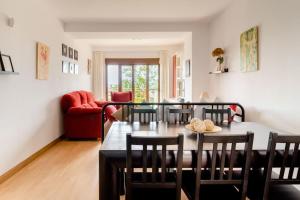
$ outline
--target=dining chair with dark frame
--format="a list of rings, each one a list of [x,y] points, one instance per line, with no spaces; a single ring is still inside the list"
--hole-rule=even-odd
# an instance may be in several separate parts
[[[300,199],[300,191],[291,185],[300,185],[300,156],[299,152],[300,136],[294,135],[280,135],[276,133],[271,132],[269,136],[269,141],[267,150],[266,165],[263,172],[259,172],[254,174],[249,188],[250,189],[249,194],[250,193],[251,200],[279,200],[283,199],[288,200],[296,200]],[[277,148],[278,145],[283,145],[285,150],[279,150]],[[274,164],[277,166],[282,166],[280,167],[275,167]]]
[[[205,108],[202,109],[202,116],[203,120],[208,119],[210,119],[212,121],[217,125],[223,126],[227,125],[229,126],[231,122],[231,109],[229,108],[225,109],[224,107],[220,108],[214,108],[212,107],[211,109]],[[226,124],[224,120],[227,118],[227,122]],[[210,115],[210,118],[208,118],[208,115]]]
[[[183,143],[184,137],[180,134],[176,137],[146,137],[132,136],[131,134],[127,134],[127,139],[126,143],[127,147],[126,170],[127,170],[126,177],[126,200],[139,199],[148,200],[153,199],[160,200],[158,199],[171,200],[180,200],[181,196],[182,169],[183,151]],[[177,163],[175,172],[167,172],[167,157],[168,151],[166,147],[170,145],[177,145],[178,147],[176,158]],[[134,170],[136,161],[142,162],[142,172],[137,172]],[[133,145],[142,147],[141,155],[135,155],[139,152],[135,152],[132,147]]]
[[[213,200],[228,199],[233,200],[237,199],[241,200],[245,200],[246,198],[248,183],[254,134],[252,133],[247,133],[247,135],[210,135],[198,134],[198,143],[196,171],[192,170],[187,170],[183,171],[183,180],[182,187],[185,193],[190,200],[195,200],[204,199]],[[212,152],[204,150],[204,145],[208,144],[212,145]],[[243,145],[243,155],[237,153],[236,147]],[[220,144],[222,146],[221,151],[217,149]],[[209,167],[204,169],[204,162]],[[237,162],[238,160],[243,162]]]

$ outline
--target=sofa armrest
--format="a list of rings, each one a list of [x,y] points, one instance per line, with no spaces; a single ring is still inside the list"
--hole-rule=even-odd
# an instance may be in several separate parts
[[[111,101],[101,100],[99,101],[95,101],[95,102],[99,107],[103,107],[105,105],[109,103],[113,103]]]
[[[101,114],[102,108],[98,107],[99,108],[88,108],[76,107],[72,107],[68,110],[67,114],[75,115],[79,115],[94,114]]]

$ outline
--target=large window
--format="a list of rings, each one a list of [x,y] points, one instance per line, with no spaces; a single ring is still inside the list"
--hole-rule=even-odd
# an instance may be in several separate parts
[[[111,92],[122,91],[133,91],[134,101],[135,102],[139,103],[144,102],[159,102],[160,85],[159,84],[160,79],[159,66],[159,59],[106,59],[107,73],[107,99],[110,100],[111,98]]]

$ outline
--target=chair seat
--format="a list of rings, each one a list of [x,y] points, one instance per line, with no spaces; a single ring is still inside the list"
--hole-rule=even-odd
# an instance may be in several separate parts
[[[239,200],[241,199],[240,193],[238,191],[233,185],[201,185],[200,190],[200,198],[198,199],[205,200],[218,200],[222,199]],[[195,189],[195,174],[193,171],[189,170],[187,171],[183,171],[182,178],[182,188],[186,195],[190,200],[194,199]],[[210,175],[208,171],[202,171],[202,175],[201,179],[209,179]]]
[[[271,185],[269,191],[269,200],[283,200],[281,199],[288,200],[299,200],[300,198],[300,190],[296,189],[293,185],[281,185],[277,184],[275,185]],[[262,198],[263,186],[264,186],[263,177],[263,172],[261,171],[255,171],[257,172],[252,172],[250,177],[248,191],[248,195],[251,200],[261,200]],[[278,177],[278,174],[272,172],[272,177]]]

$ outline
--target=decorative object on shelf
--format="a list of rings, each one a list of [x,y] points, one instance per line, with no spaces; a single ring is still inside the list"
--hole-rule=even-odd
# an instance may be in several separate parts
[[[68,73],[69,71],[69,62],[67,61],[62,61],[62,72],[64,73]]]
[[[69,58],[73,59],[73,48],[70,47],[68,48],[69,52]]]
[[[67,45],[63,44],[62,45],[62,56],[68,57],[68,49]]]
[[[74,66],[74,74],[78,75],[79,73],[79,66],[80,65],[76,64]]]
[[[0,63],[1,71],[12,72],[14,72],[14,70],[11,58],[9,55],[2,54],[0,51]]]
[[[185,73],[186,77],[190,77],[191,73],[190,68],[190,59],[188,59],[187,61],[186,59],[185,66]]]
[[[78,61],[78,51],[74,49],[74,60]]]
[[[248,30],[241,34],[240,39],[240,63],[241,71],[244,72],[248,72],[257,71],[258,69],[258,28],[257,26]]]
[[[74,74],[75,70],[74,67],[75,69],[74,63],[71,63],[70,61],[69,66],[69,72],[72,74]]]
[[[89,59],[88,60],[87,70],[88,74],[91,74],[92,70],[92,61],[93,60]]]
[[[48,79],[49,63],[49,59],[50,51],[49,47],[45,44],[38,42],[37,43],[37,67],[36,65],[37,74],[36,78],[39,80],[46,80]]]
[[[213,57],[217,57],[216,62],[217,60],[218,65],[216,71],[222,71],[223,69],[222,70],[222,65],[224,62],[224,58],[223,56],[225,52],[224,51],[222,48],[217,48],[213,50],[212,55]]]

